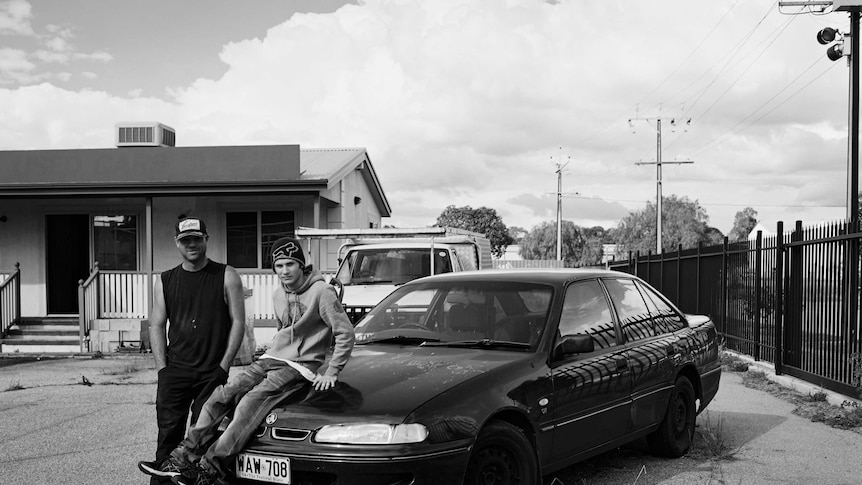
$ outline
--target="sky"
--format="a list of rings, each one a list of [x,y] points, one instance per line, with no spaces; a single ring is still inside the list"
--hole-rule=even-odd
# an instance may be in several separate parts
[[[709,224],[728,234],[737,212],[751,206],[767,229],[774,230],[777,221],[815,223],[846,218],[849,67],[847,57],[830,62],[815,35],[826,26],[847,34],[850,15],[764,0],[717,0],[693,3],[689,0],[624,1],[530,0],[257,0],[250,2],[207,0],[120,2],[113,0],[0,0],[0,150],[33,150],[113,147],[115,122],[159,121],[177,130],[177,146],[297,144],[304,148],[365,147],[393,211],[383,223],[405,228],[432,225],[447,205],[495,208],[505,224],[529,229],[557,218],[557,196],[561,193],[563,218],[581,226],[615,227],[624,216],[656,202],[659,156],[663,195],[695,199],[709,215]]]

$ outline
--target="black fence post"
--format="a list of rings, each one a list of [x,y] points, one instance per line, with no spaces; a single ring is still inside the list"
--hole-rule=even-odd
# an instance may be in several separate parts
[[[665,253],[662,247],[662,251],[658,253],[659,259],[659,279],[661,291],[662,293],[666,293],[668,291],[666,288],[664,274],[664,269]]]
[[[700,240],[697,245],[696,262],[696,278],[695,305],[695,309],[696,313],[701,314],[700,301],[701,275],[701,263],[702,265],[701,256],[702,243]]]
[[[681,301],[682,295],[681,295],[682,259],[682,244],[679,244],[677,251],[677,264],[676,285],[676,289],[677,301]]]
[[[727,318],[729,306],[728,297],[729,299],[729,293],[728,289],[730,277],[728,273],[729,262],[728,259],[728,243],[729,239],[726,235],[723,240],[722,253],[721,304],[722,333],[727,333]]]
[[[804,282],[803,271],[804,266],[803,259],[804,248],[800,243],[804,240],[804,235],[801,220],[797,220],[791,237],[792,245],[790,251],[789,283],[786,303],[789,311],[785,317],[784,340],[784,355],[783,362],[794,367],[800,367],[802,362],[802,338],[803,286]]]
[[[782,334],[784,323],[784,296],[785,286],[784,269],[786,261],[786,251],[784,243],[784,236],[783,221],[777,221],[777,227],[776,248],[777,246],[775,280],[775,333],[774,337],[775,345],[774,355],[775,375],[783,375],[783,356]]]
[[[756,239],[755,256],[755,307],[754,350],[754,360],[759,361],[761,357],[761,350],[762,340],[761,335],[762,313],[762,250],[762,231],[758,231]]]

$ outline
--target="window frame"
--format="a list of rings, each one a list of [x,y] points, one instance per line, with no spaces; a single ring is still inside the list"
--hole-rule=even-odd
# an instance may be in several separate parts
[[[264,247],[263,214],[280,212],[291,213],[293,217],[291,222],[293,227],[292,231],[285,234],[291,237],[295,237],[298,221],[297,216],[299,212],[297,208],[288,206],[283,208],[263,208],[265,209],[236,207],[224,210],[223,215],[225,238],[224,248],[225,252],[225,262],[238,269],[247,270],[265,270],[270,268],[264,265],[265,259],[265,253],[269,249]],[[255,253],[256,267],[234,266],[230,260],[230,251],[228,233],[230,229],[228,225],[228,214],[241,214],[244,213],[255,213]]]
[[[101,270],[109,271],[130,272],[136,273],[142,270],[142,257],[143,241],[142,220],[141,215],[138,211],[130,210],[119,210],[107,211],[99,209],[88,214],[89,222],[89,226],[88,230],[89,236],[90,256],[91,268],[97,261]],[[99,259],[96,225],[96,219],[103,217],[116,217],[118,216],[128,216],[133,217],[135,221],[134,226],[135,232],[133,240],[135,245],[133,258],[134,262],[134,268],[130,269],[105,268],[106,261]]]
[[[644,282],[640,281],[634,280],[644,299],[651,314],[654,310],[650,307],[650,303],[656,307],[656,310],[660,310],[655,300],[657,298],[660,303],[664,305],[680,320],[681,324],[678,328],[669,332],[660,331],[660,326],[658,322],[658,318],[664,318],[658,311],[653,316],[653,325],[656,335],[664,335],[683,330],[687,327],[687,320],[682,312],[659,291]]]
[[[654,317],[650,311],[643,294],[638,286],[638,282],[635,278],[617,277],[607,277],[601,279],[606,290],[619,326],[624,343],[630,343],[648,339],[655,337],[659,335],[656,330]],[[614,298],[613,294],[608,286],[608,281],[626,281],[630,282],[641,301],[648,317],[651,334],[630,339],[626,330],[627,326],[622,319],[617,303]],[[631,335],[636,335],[633,331]]]
[[[613,327],[614,333],[614,339],[613,344],[606,346],[595,345],[595,351],[605,351],[621,345],[625,342],[621,339],[622,329],[610,296],[601,279],[595,278],[572,281],[563,288],[562,297],[562,304],[560,312],[560,316],[557,323],[557,337],[558,341],[566,336],[577,335],[578,333],[570,334],[572,333],[562,334],[561,329],[565,315],[566,299],[570,291],[575,285],[584,284],[595,284],[596,288],[600,291],[608,311],[610,322]],[[595,344],[598,340],[592,334],[586,333],[592,337]]]

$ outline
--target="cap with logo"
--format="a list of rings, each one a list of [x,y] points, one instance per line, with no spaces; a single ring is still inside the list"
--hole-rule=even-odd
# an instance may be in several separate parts
[[[206,225],[201,219],[195,218],[186,218],[177,222],[175,239],[178,240],[191,236],[206,237],[207,235]]]

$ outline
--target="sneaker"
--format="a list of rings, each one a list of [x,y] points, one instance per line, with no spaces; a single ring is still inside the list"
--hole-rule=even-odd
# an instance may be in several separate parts
[[[167,477],[173,477],[181,475],[183,471],[188,469],[190,465],[182,463],[172,456],[169,456],[160,462],[154,461],[142,461],[138,462],[139,469],[144,473],[152,476]]]
[[[171,478],[172,482],[177,485],[228,485],[228,482],[222,479],[219,472],[211,466],[205,465],[205,460],[201,460],[192,467],[186,470],[181,474]]]

